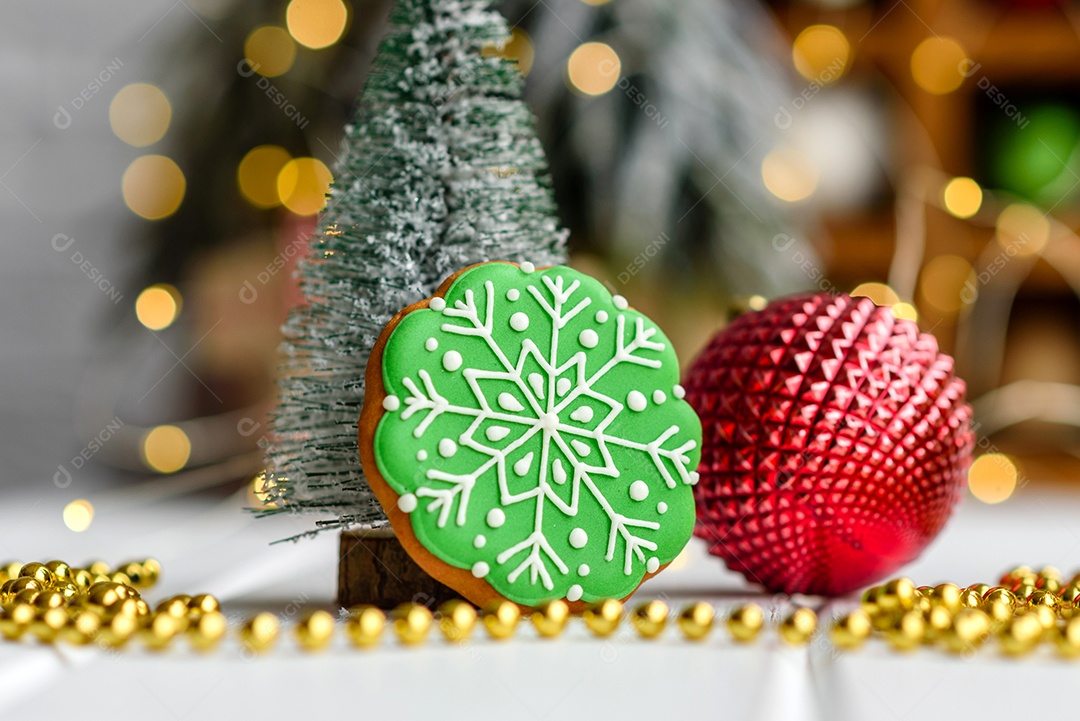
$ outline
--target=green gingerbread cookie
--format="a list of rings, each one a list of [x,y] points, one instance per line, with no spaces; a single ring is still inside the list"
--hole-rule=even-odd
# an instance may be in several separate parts
[[[676,355],[659,327],[597,281],[568,267],[537,268],[493,261],[461,271],[444,292],[396,317],[382,334],[381,391],[370,382],[360,429],[366,471],[382,501],[401,537],[412,536],[422,549],[405,547],[431,573],[432,561],[460,571],[434,575],[472,599],[486,597],[462,587],[486,582],[500,596],[529,607],[560,597],[572,602],[625,597],[685,549],[695,523],[693,486],[700,455],[701,429],[697,414],[683,398]]]

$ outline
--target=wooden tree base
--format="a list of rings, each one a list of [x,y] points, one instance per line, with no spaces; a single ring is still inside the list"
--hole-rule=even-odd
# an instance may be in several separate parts
[[[339,563],[338,602],[345,607],[360,604],[369,604],[388,610],[402,603],[411,602],[420,603],[433,608],[448,600],[460,597],[457,593],[434,579],[416,564],[404,549],[391,529],[346,531],[341,534]]]

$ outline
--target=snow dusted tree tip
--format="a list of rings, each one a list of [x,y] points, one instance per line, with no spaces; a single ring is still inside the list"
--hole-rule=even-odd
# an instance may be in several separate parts
[[[320,528],[385,525],[387,519],[363,476],[357,450],[357,421],[364,399],[364,373],[370,351],[384,324],[400,309],[432,294],[443,280],[464,266],[487,260],[531,261],[540,266],[565,262],[566,232],[559,227],[544,153],[535,133],[533,116],[521,100],[522,78],[515,64],[484,51],[509,37],[508,25],[487,0],[398,0],[352,123],[347,125],[327,204],[298,273],[305,302],[291,311],[283,327],[278,387],[279,397],[267,440],[266,513],[305,511],[324,514]]]

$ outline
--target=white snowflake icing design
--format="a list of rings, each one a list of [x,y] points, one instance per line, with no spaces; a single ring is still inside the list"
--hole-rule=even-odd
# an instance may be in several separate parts
[[[671,425],[646,444],[610,433],[611,424],[622,414],[641,412],[648,402],[644,394],[633,388],[622,401],[595,389],[598,381],[622,363],[660,369],[665,345],[653,339],[657,332],[637,313],[626,313],[627,303],[619,296],[613,297],[615,330],[614,349],[600,349],[597,331],[587,327],[571,338],[581,348],[560,364],[561,333],[570,321],[588,310],[593,298],[578,293],[581,281],[545,274],[525,289],[551,321],[551,332],[543,349],[531,338],[523,338],[517,359],[509,358],[493,333],[496,316],[516,331],[525,331],[531,319],[523,312],[496,314],[500,299],[491,280],[483,283],[484,313],[480,311],[471,288],[451,306],[438,297],[428,306],[446,317],[440,331],[449,334],[483,339],[501,370],[464,369],[460,352],[445,350],[441,363],[448,372],[460,370],[473,395],[475,406],[457,405],[441,395],[430,372],[423,370],[400,381],[409,394],[402,400],[388,395],[384,409],[401,412],[400,419],[421,418],[412,435],[420,439],[443,414],[460,416],[470,424],[458,437],[438,440],[438,454],[449,459],[461,445],[487,458],[463,474],[430,467],[424,473],[426,483],[400,497],[399,509],[437,514],[436,526],[464,525],[469,518],[471,493],[484,474],[495,473],[502,508],[536,498],[533,532],[495,555],[497,565],[512,564],[506,578],[510,584],[527,572],[530,582],[554,590],[553,573],[570,574],[570,568],[545,536],[544,514],[548,504],[569,519],[577,516],[583,487],[608,517],[605,561],[615,562],[619,539],[623,540],[622,569],[627,576],[633,574],[635,560],[652,573],[658,567],[656,542],[647,537],[660,523],[620,513],[608,500],[614,486],[603,484],[621,475],[611,455],[612,446],[646,455],[669,489],[698,481],[691,455],[698,443],[692,439],[678,443],[679,426]],[[648,483],[637,481],[618,486],[636,502],[649,495]],[[506,514],[499,508],[489,510],[485,521],[492,529],[502,525]],[[578,527],[570,534],[569,542],[574,549],[585,545],[588,534]],[[530,451],[511,463],[512,455],[539,435],[539,452]],[[608,359],[594,372],[587,372],[590,352]],[[473,565],[473,574],[481,578],[492,571],[483,560]],[[590,313],[596,326],[609,322],[608,310]],[[510,304],[524,298],[518,289],[509,289],[506,299]],[[667,393],[659,389],[650,396],[656,404],[667,400]],[[429,352],[441,347],[433,337],[423,345]],[[534,487],[520,488],[521,478],[537,479]],[[581,586],[573,585],[566,597],[582,596]],[[488,542],[482,534],[473,543],[479,549]],[[575,570],[584,577],[590,570],[584,563]],[[673,399],[680,397],[680,386],[670,388]],[[661,502],[655,506],[662,515],[668,504]],[[532,272],[524,263],[521,271]]]

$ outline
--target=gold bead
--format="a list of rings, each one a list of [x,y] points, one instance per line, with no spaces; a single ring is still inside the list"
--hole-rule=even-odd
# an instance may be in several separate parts
[[[992,587],[986,584],[974,584],[970,586],[969,585],[968,590],[972,590],[978,593],[979,597],[982,598],[994,587]]]
[[[189,604],[192,598],[184,596],[176,596],[161,602],[154,609],[155,613],[166,613],[175,617],[184,617],[188,616]]]
[[[42,563],[33,562],[24,565],[21,569],[19,575],[20,578],[30,578],[42,584],[43,587],[50,585],[54,582],[55,578],[52,572]]]
[[[860,604],[862,609],[872,618],[881,611],[880,602],[881,595],[883,592],[883,587],[879,586],[874,586],[867,589],[862,595]]]
[[[1022,606],[1027,600],[1037,589],[1033,583],[1021,583],[1012,590],[1016,597]]]
[[[651,639],[659,637],[665,629],[670,608],[661,600],[652,600],[644,603],[636,607],[630,617],[631,623],[642,638]]]
[[[432,614],[426,606],[416,603],[406,603],[398,606],[391,613],[391,617],[393,629],[400,642],[406,645],[418,645],[423,643],[429,633],[433,620]]]
[[[467,640],[473,631],[478,615],[476,609],[469,603],[459,599],[454,599],[441,604],[437,610],[438,626],[446,640],[452,642],[461,642]]]
[[[324,610],[316,610],[303,617],[294,628],[294,635],[297,642],[303,650],[311,652],[321,651],[329,645],[332,639],[335,625],[335,619],[330,613]]]
[[[482,619],[485,627],[492,638],[498,640],[504,640],[510,638],[514,633],[520,618],[520,608],[510,601],[502,600],[492,602],[483,608]]]
[[[134,585],[129,576],[125,573],[121,571],[114,571],[107,576],[113,582],[134,590]]]
[[[62,561],[56,560],[52,560],[43,565],[51,571],[54,579],[54,583],[70,580],[72,575],[72,570],[68,564]]]
[[[1060,603],[1058,597],[1054,594],[1048,591],[1042,589],[1038,589],[1031,594],[1028,599],[1028,608],[1045,607],[1051,610],[1056,616]]]
[[[607,599],[591,605],[582,614],[583,620],[590,631],[598,637],[606,637],[611,635],[617,628],[622,618],[623,612],[623,605],[620,601],[613,599]]]
[[[103,620],[99,614],[91,610],[81,610],[72,613],[67,624],[60,633],[61,640],[74,645],[86,645],[96,639],[101,630]]]
[[[1036,576],[1034,571],[1030,566],[1022,565],[1011,569],[1001,576],[999,580],[999,585],[1008,587],[1012,585],[1016,582],[1025,579],[1032,579]]]
[[[167,614],[155,614],[149,618],[147,624],[138,630],[137,634],[142,642],[149,650],[164,650],[180,632],[179,622],[174,616]],[[133,626],[137,624],[133,617],[127,614],[119,614],[112,621],[123,618],[131,618]]]
[[[28,631],[30,624],[36,619],[36,610],[30,604],[18,604],[0,612],[0,635],[9,640],[18,640]]]
[[[31,590],[39,592],[45,590],[46,586],[41,582],[32,578],[20,577],[4,583],[0,588],[0,593],[13,597],[18,594],[26,590]]]
[[[11,601],[11,605],[26,604],[35,605],[37,598],[43,592],[33,589],[26,589],[15,594]]]
[[[129,639],[136,634],[139,628],[139,619],[130,615],[120,614],[103,622],[98,638],[100,642],[109,647],[120,647],[126,644]],[[163,621],[159,623],[159,628],[165,625]],[[146,625],[152,625],[152,621]]]
[[[943,605],[935,605],[925,617],[925,625],[924,640],[929,643],[935,643],[945,639],[951,628],[953,620],[953,613],[950,609]]]
[[[962,653],[980,646],[990,634],[991,626],[991,619],[983,610],[971,608],[963,608],[954,616],[952,625],[945,637],[945,642],[948,649],[955,653]]]
[[[1070,618],[1075,615],[1078,605],[1080,605],[1080,585],[1072,583],[1062,588],[1058,595],[1059,601],[1059,612],[1063,618]]]
[[[1007,604],[1010,608],[1015,609],[1018,605],[1018,600],[1012,592],[1005,588],[999,587],[994,587],[983,596],[984,604],[999,602]]]
[[[750,603],[734,609],[725,623],[731,636],[736,642],[745,643],[752,642],[759,634],[764,624],[764,613],[761,607],[755,603]]]
[[[73,569],[71,581],[83,591],[87,590],[94,582],[96,575],[85,569]]]
[[[539,605],[531,614],[531,621],[539,635],[543,638],[556,638],[562,633],[570,616],[568,603],[561,599],[555,599]]]
[[[911,651],[924,642],[927,627],[927,623],[922,613],[913,609],[905,613],[897,619],[895,624],[884,632],[886,640],[893,649],[900,651]],[[947,613],[947,609],[942,609]]]
[[[30,625],[29,631],[40,641],[44,643],[52,643],[56,641],[61,631],[69,621],[69,614],[65,608],[53,607],[39,612],[37,617]]]
[[[153,587],[159,581],[162,570],[162,566],[160,562],[153,558],[147,558],[140,562],[143,572],[143,576],[142,580],[146,588]]]
[[[1047,565],[1040,569],[1037,574],[1041,578],[1047,580],[1053,580],[1062,581],[1062,576],[1061,571],[1053,565]]]
[[[1060,655],[1070,658],[1080,656],[1080,617],[1075,617],[1068,620],[1061,628],[1057,629],[1053,636],[1058,651]]]
[[[982,603],[982,596],[977,590],[970,588],[960,590],[959,600],[960,608],[976,609],[981,607]]]
[[[0,583],[17,578],[21,570],[23,564],[21,562],[13,561],[8,561],[0,565]]]
[[[259,612],[246,621],[240,629],[239,634],[242,644],[248,649],[256,653],[262,653],[271,649],[276,642],[280,628],[279,618],[275,614],[268,612]]]
[[[195,615],[220,611],[220,604],[217,598],[209,594],[200,594],[191,598],[188,604],[188,610],[190,615]]]
[[[782,621],[779,627],[779,633],[782,639],[789,644],[794,646],[807,644],[817,630],[817,615],[813,610],[805,607],[799,607]]]
[[[74,605],[79,603],[83,600],[84,594],[82,589],[76,584],[70,580],[54,584],[52,590],[61,594],[64,599],[66,605]]]
[[[998,638],[1003,651],[1010,655],[1022,655],[1031,651],[1038,644],[1044,633],[1044,629],[1042,624],[1035,614],[1025,612],[1007,621],[999,632]]]
[[[681,612],[678,618],[678,625],[686,639],[695,641],[704,639],[708,636],[712,629],[715,617],[715,609],[709,604],[701,601],[687,605]]]
[[[386,615],[381,609],[370,605],[360,605],[350,609],[349,616],[345,628],[346,634],[353,645],[358,648],[370,648],[379,642],[386,623]]]
[[[1014,607],[1005,600],[1000,598],[990,601],[984,601],[982,608],[988,614],[995,625],[999,625],[1011,619],[1015,614]]]
[[[1028,608],[1025,612],[1029,614],[1033,614],[1039,621],[1043,628],[1047,631],[1054,629],[1057,624],[1057,614],[1045,606],[1040,605]]]
[[[53,608],[62,608],[66,606],[66,600],[63,594],[57,591],[50,590],[39,593],[32,604],[40,611],[44,611]]]
[[[829,636],[834,646],[838,648],[852,650],[860,647],[870,635],[872,628],[869,615],[863,609],[857,609],[833,621],[829,631]]]
[[[207,613],[200,614],[197,619],[193,620],[187,631],[188,638],[192,646],[198,651],[209,651],[216,647],[225,636],[228,628],[227,618],[219,611],[212,611]]]
[[[99,582],[92,585],[87,592],[87,602],[93,605],[108,608],[131,596],[125,586],[110,581],[108,582]]]
[[[108,576],[112,570],[110,566],[103,561],[97,560],[99,561],[92,561],[84,565],[83,568],[95,576]]]
[[[960,589],[954,584],[948,583],[944,583],[934,587],[930,595],[930,598],[933,605],[940,605],[954,612],[959,610],[961,606],[960,599]]]
[[[907,578],[897,578],[886,583],[882,588],[878,601],[878,605],[883,612],[898,612],[913,609],[916,592],[916,588],[911,580]]]
[[[135,588],[143,588],[147,587],[144,581],[145,574],[142,565],[137,562],[126,562],[119,565],[112,575],[122,573],[127,579],[127,583]]]

